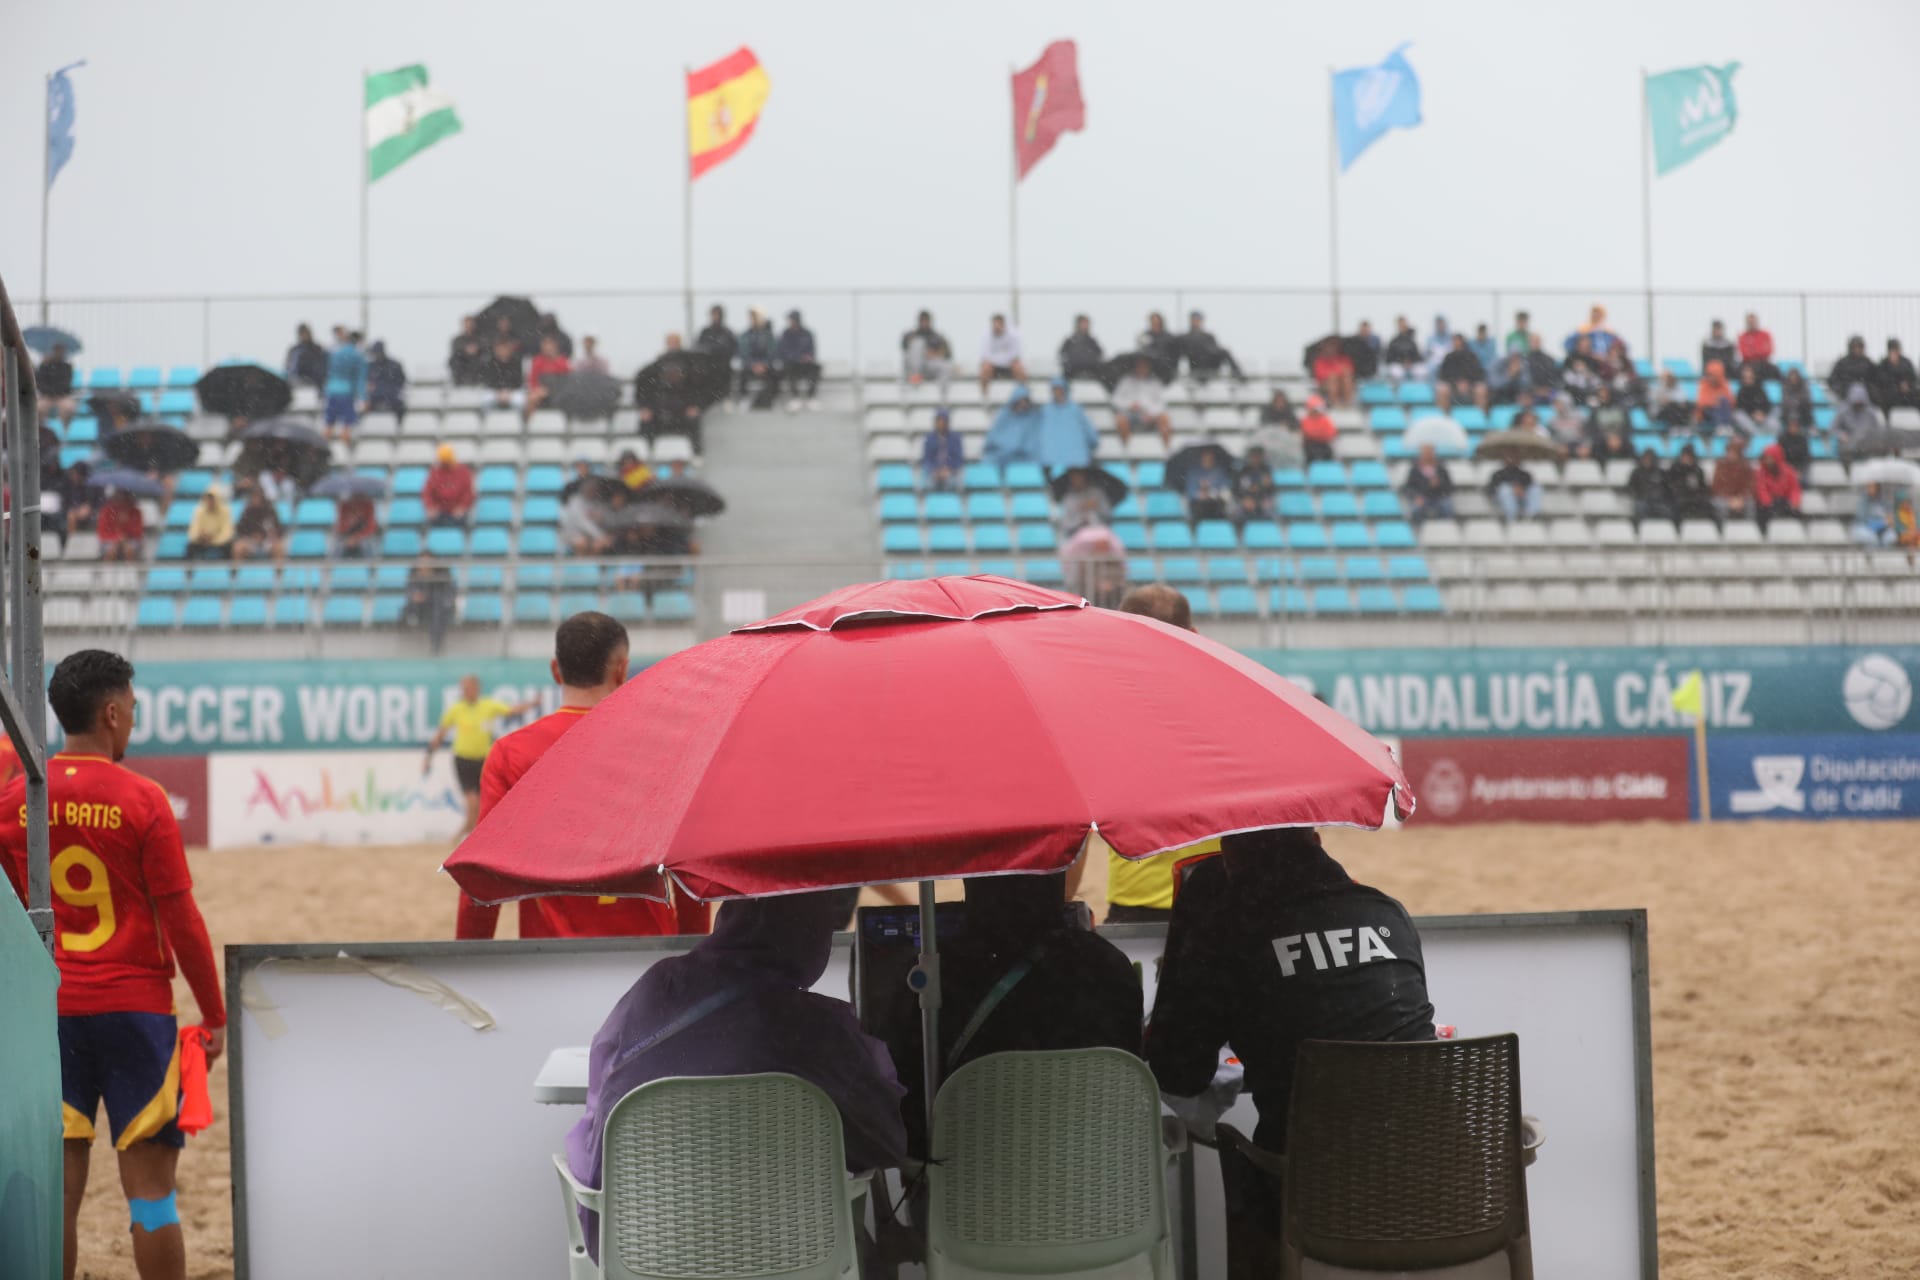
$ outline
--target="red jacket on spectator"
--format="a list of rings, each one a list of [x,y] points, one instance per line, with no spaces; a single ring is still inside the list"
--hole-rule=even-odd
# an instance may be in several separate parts
[[[1777,444],[1767,446],[1762,455],[1762,466],[1755,472],[1753,489],[1755,505],[1764,508],[1784,499],[1790,508],[1796,511],[1800,509],[1802,500],[1802,486],[1797,472],[1785,463],[1783,449]]]
[[[137,504],[115,500],[105,503],[100,510],[97,526],[97,534],[100,542],[135,541],[144,538],[144,522],[142,514]]]
[[[456,462],[438,464],[430,470],[422,491],[422,503],[431,513],[440,512],[463,514],[473,506],[475,497],[472,473],[467,467]]]
[[[1301,419],[1302,436],[1307,440],[1322,443],[1330,443],[1338,436],[1338,426],[1332,417],[1317,408],[1312,408]]]
[[[541,354],[535,356],[530,363],[527,384],[530,389],[541,385],[548,377],[570,373],[571,369],[570,359],[563,355],[548,356]]]
[[[1737,345],[1740,360],[1744,363],[1763,361],[1770,361],[1773,353],[1773,341],[1769,332],[1762,330],[1745,330],[1738,336]]]

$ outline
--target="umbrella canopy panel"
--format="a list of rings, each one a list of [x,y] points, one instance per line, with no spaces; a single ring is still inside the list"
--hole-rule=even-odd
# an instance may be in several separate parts
[[[176,472],[193,466],[199,455],[199,444],[180,429],[155,421],[140,421],[108,436],[102,446],[107,457],[123,466],[139,471]]]
[[[258,365],[236,364],[217,367],[202,376],[195,388],[203,410],[210,414],[251,419],[263,419],[285,412],[292,403],[292,389],[284,378]]]
[[[507,317],[513,337],[525,351],[534,352],[538,350],[541,333],[539,311],[531,300],[521,297],[501,296],[496,298],[476,315],[477,330],[484,340],[492,342],[501,317]]]
[[[689,396],[702,407],[710,406],[725,398],[730,386],[730,366],[724,357],[704,351],[683,350],[664,354],[638,372],[635,379],[636,396],[642,403],[664,391],[676,391]]]
[[[1524,461],[1553,461],[1560,457],[1560,447],[1548,437],[1531,432],[1508,431],[1493,433],[1482,437],[1475,450],[1475,456],[1480,458],[1513,456]]]
[[[1097,379],[1111,393],[1121,380],[1134,374],[1138,361],[1145,360],[1149,365],[1153,376],[1163,383],[1171,383],[1177,375],[1177,359],[1153,354],[1145,351],[1129,351],[1112,357],[1103,363],[1098,372]]]

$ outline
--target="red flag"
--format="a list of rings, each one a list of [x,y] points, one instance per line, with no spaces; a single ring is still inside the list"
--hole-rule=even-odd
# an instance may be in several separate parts
[[[1050,151],[1061,134],[1084,129],[1085,111],[1077,75],[1077,50],[1072,40],[1051,42],[1034,65],[1013,75],[1014,141],[1018,177],[1024,179],[1031,168]]]

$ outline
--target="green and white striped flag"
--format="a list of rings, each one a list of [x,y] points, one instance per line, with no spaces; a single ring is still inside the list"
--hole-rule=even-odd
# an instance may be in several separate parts
[[[425,66],[413,65],[385,72],[369,74],[365,80],[365,123],[369,182],[377,181],[412,156],[462,129],[450,98],[429,88]]]

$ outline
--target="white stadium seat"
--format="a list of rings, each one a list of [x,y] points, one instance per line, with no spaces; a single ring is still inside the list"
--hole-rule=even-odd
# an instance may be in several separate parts
[[[1806,527],[1801,521],[1788,517],[1782,517],[1772,520],[1767,531],[1767,540],[1774,545],[1790,546],[1795,545],[1806,545],[1809,541]]]

